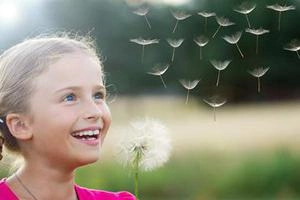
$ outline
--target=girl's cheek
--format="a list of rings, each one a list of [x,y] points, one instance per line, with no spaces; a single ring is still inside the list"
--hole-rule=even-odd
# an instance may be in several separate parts
[[[108,125],[110,125],[112,118],[111,112],[108,106],[106,104],[105,110],[105,114],[107,119]]]
[[[106,112],[106,117],[108,122],[110,123],[112,119],[111,113],[109,109],[107,109]]]

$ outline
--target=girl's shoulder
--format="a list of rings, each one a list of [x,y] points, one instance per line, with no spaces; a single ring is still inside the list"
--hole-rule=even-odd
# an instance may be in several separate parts
[[[97,200],[101,199],[110,200],[136,200],[136,198],[131,193],[123,191],[124,192],[112,192],[101,190],[90,189],[82,187],[75,185],[75,188],[80,200]],[[5,177],[4,179],[0,180],[0,200],[18,200],[18,199],[15,194],[11,191],[6,182],[6,181]]]
[[[130,193],[125,191],[117,192],[113,192],[101,190],[92,189],[86,188],[76,185],[75,184],[75,188],[80,200],[95,200],[99,199],[112,200],[136,200],[135,196]]]
[[[0,200],[18,200],[18,198],[16,196],[11,190],[8,186],[6,182],[6,178],[2,178],[4,179],[0,179]]]

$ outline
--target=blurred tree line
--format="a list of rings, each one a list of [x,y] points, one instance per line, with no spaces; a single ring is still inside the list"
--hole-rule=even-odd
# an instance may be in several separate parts
[[[19,25],[1,28],[0,47],[4,49],[22,40],[26,37],[37,35],[44,32],[67,31],[74,30],[84,34],[89,33],[96,39],[100,52],[103,57],[107,81],[110,90],[116,95],[123,94],[135,95],[140,94],[166,94],[185,95],[185,90],[179,82],[179,79],[186,79],[190,80],[201,79],[197,87],[191,91],[191,95],[201,98],[215,94],[220,94],[226,97],[231,102],[270,100],[291,99],[300,97],[300,60],[295,52],[284,50],[283,47],[293,39],[300,39],[300,2],[283,0],[262,0],[250,1],[256,4],[256,8],[248,16],[253,28],[263,28],[271,31],[259,37],[259,53],[255,54],[255,36],[246,32],[247,24],[245,16],[232,10],[243,2],[236,0],[195,0],[189,4],[178,7],[174,7],[163,5],[149,5],[149,12],[147,16],[152,27],[149,29],[144,18],[133,13],[139,6],[130,6],[123,0],[52,0],[33,3],[23,4],[23,19]],[[215,38],[211,37],[218,27],[215,17],[208,18],[207,32],[204,28],[204,18],[197,14],[201,11],[210,11],[229,19],[236,24],[229,27],[222,27]],[[168,88],[164,88],[159,78],[147,73],[158,63],[169,63],[170,67],[163,76]],[[276,3],[283,5],[294,5],[297,9],[281,13],[281,30],[278,32],[278,13],[265,7]],[[256,67],[270,67],[269,71],[261,78],[262,90],[259,94],[257,91],[257,80],[247,72]],[[145,47],[144,63],[141,63],[141,57],[142,47],[129,41],[139,37],[146,39],[160,39],[159,44],[155,44]],[[220,84],[216,87],[217,70],[211,65],[210,60],[232,60],[228,67],[221,73]],[[245,57],[241,57],[235,46],[228,43],[222,38],[226,35],[231,35],[238,31],[243,31],[239,45]],[[178,10],[193,14],[188,19],[179,22],[176,32],[172,33],[176,21],[170,12]],[[193,40],[200,35],[204,35],[209,38],[209,42],[203,49],[203,59],[199,60],[199,48]],[[174,39],[185,38],[184,43],[175,51],[175,59],[171,63],[172,49],[165,39]]]

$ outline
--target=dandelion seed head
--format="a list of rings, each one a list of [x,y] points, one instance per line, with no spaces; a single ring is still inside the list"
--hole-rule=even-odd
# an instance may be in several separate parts
[[[168,69],[170,65],[168,64],[156,64],[152,69],[152,71],[150,72],[146,72],[149,74],[159,76],[163,75]]]
[[[142,8],[138,8],[138,9],[133,11],[133,13],[140,16],[144,16],[148,14],[149,10],[149,8],[147,7],[140,7]]]
[[[136,160],[136,151],[140,151],[139,168],[140,170],[149,171],[159,167],[165,164],[169,159],[171,151],[171,145],[168,128],[159,121],[155,119],[145,119],[141,120],[137,120],[132,122],[129,127],[121,141],[118,147],[118,150],[121,163],[125,165],[133,166]]]
[[[202,47],[206,45],[209,41],[210,40],[206,37],[202,35],[197,37],[194,39],[194,41],[198,46]]]
[[[216,13],[212,12],[203,11],[201,12],[196,13],[201,16],[206,18],[216,16]]]
[[[175,39],[167,39],[167,41],[171,47],[172,46],[174,48],[178,48],[183,42],[184,40],[185,39],[181,38],[177,40]]]
[[[291,40],[288,44],[286,44],[284,48],[285,50],[294,51],[299,51],[300,49],[300,40],[296,39]]]
[[[240,31],[238,32],[237,32],[229,36],[224,36],[223,39],[229,43],[231,44],[235,44],[238,43],[238,42],[240,39],[242,35],[242,32]]]
[[[296,8],[296,7],[292,5],[288,6],[282,6],[278,4],[273,4],[275,5],[271,5],[265,6],[268,8],[274,10],[278,12],[283,12],[291,10],[295,10]]]
[[[216,20],[219,25],[224,27],[233,25],[236,23],[231,22],[229,19],[224,17],[220,17],[216,16]]]
[[[247,71],[251,74],[251,75],[258,78],[261,77],[266,74],[266,73],[269,69],[269,67],[258,67],[260,68],[256,68],[252,70]]]
[[[233,10],[242,14],[246,14],[245,15],[250,13],[256,8],[256,4],[249,2],[245,1],[247,2],[243,2],[235,9]]]
[[[219,95],[214,95],[206,99],[203,99],[203,101],[209,105],[214,108],[220,107],[226,103],[228,101],[225,98]]]
[[[266,33],[269,33],[271,31],[262,28],[256,29],[254,29],[246,28],[245,31],[246,32],[256,35],[262,35]]]
[[[231,60],[220,61],[214,60],[212,60],[210,61],[213,66],[218,70],[222,70],[226,69],[229,64],[230,64]]]
[[[185,13],[187,12],[181,11],[171,11],[172,14],[175,19],[180,20],[184,20],[190,17],[192,15],[190,14]]]
[[[147,45],[159,43],[159,39],[144,39],[140,37],[141,38],[130,39],[130,41],[136,43],[140,45]]]
[[[192,80],[194,81],[184,79],[180,79],[179,81],[183,87],[189,90],[193,89],[197,86],[200,81],[201,80]]]

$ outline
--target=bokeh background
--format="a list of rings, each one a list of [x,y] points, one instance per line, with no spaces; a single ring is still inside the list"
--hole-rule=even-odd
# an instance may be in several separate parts
[[[300,109],[300,60],[295,52],[284,50],[285,45],[293,39],[300,39],[300,0],[261,0],[251,1],[257,7],[248,15],[253,28],[263,28],[271,31],[259,37],[259,53],[255,53],[255,37],[245,31],[247,24],[245,16],[232,10],[244,2],[237,0],[150,0],[146,1],[130,0],[7,0],[0,0],[0,48],[3,50],[29,37],[60,31],[71,31],[91,35],[96,40],[104,65],[109,93],[108,101],[113,115],[113,123],[103,148],[101,161],[78,170],[76,178],[78,184],[88,187],[111,190],[127,190],[133,192],[133,177],[131,171],[118,163],[115,148],[120,135],[128,126],[131,120],[146,117],[152,117],[161,120],[170,130],[173,148],[172,156],[165,166],[157,170],[140,174],[140,197],[145,200],[258,199],[300,199],[300,127],[299,123]],[[228,27],[222,27],[214,38],[211,37],[218,27],[215,17],[208,18],[207,30],[204,29],[204,18],[197,14],[201,11],[209,11],[230,19],[235,25]],[[217,94],[227,99],[226,104],[217,109],[217,118],[214,122],[212,108],[202,100]],[[235,46],[227,43],[222,37],[236,32],[243,31],[239,45],[245,57],[241,58]],[[220,85],[216,87],[217,70],[211,65],[210,60],[231,60],[230,64],[221,74]],[[281,5],[294,5],[297,9],[281,13],[281,30],[278,30],[278,13],[265,7],[277,3]],[[168,63],[171,67],[162,75],[167,87],[163,87],[160,77],[148,74],[158,63]],[[248,71],[258,67],[269,67],[269,71],[261,78],[261,92],[257,93],[257,81]],[[146,46],[143,63],[141,61],[142,47],[129,40],[140,37],[147,39],[159,39],[159,43]],[[189,102],[185,105],[186,89],[180,84],[179,79],[200,80],[199,84],[190,92]],[[203,59],[199,60],[199,48],[193,40],[202,34],[209,38],[209,42],[203,49]],[[176,21],[171,11],[183,11],[193,16],[179,22],[176,32],[172,33]],[[166,39],[174,39],[185,38],[183,44],[176,49],[174,62],[171,61],[172,49]],[[133,11],[146,5],[149,9],[147,17],[151,25],[149,29],[144,18],[133,13]],[[0,177],[5,177],[9,172],[9,158],[0,167]]]

